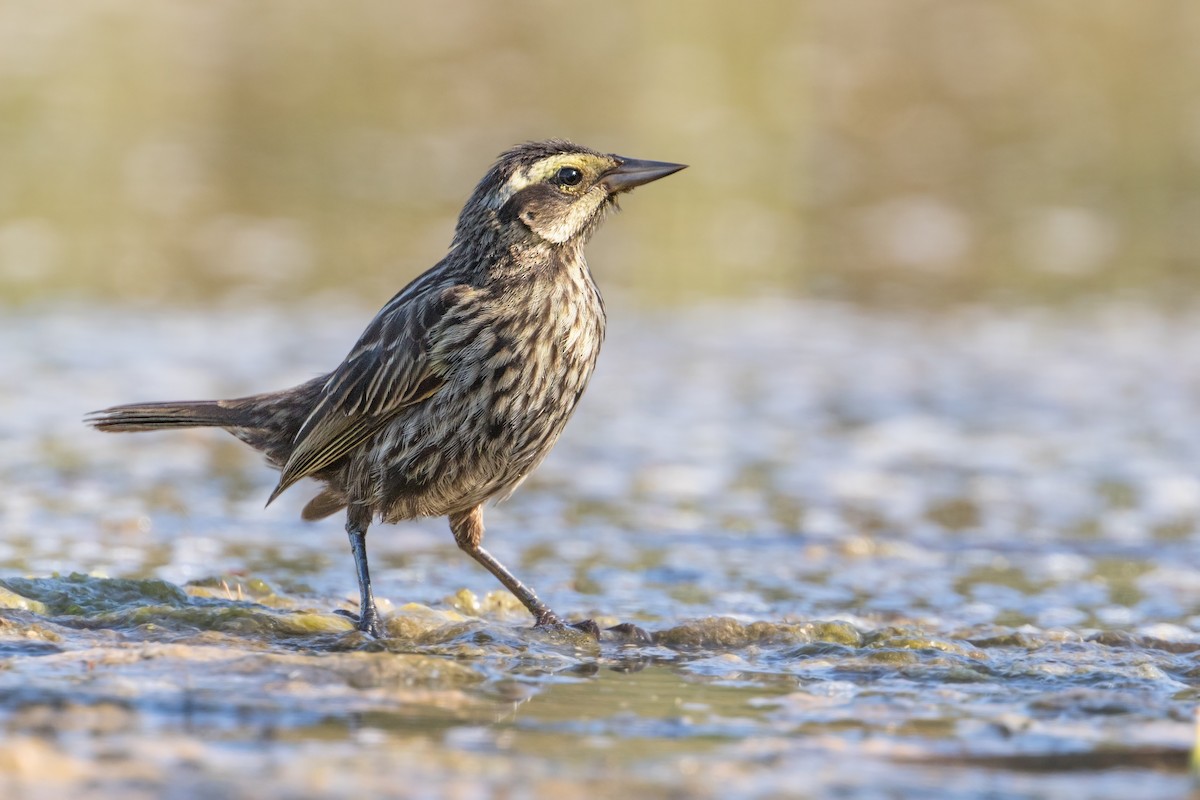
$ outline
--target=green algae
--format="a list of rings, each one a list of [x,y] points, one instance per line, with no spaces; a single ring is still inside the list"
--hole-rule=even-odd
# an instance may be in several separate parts
[[[816,641],[840,644],[859,645],[862,641],[861,634],[850,625],[838,622],[804,623],[740,622],[730,618],[713,617],[680,624],[655,635],[655,643],[671,647],[715,649],[738,649],[753,645],[782,645],[808,643]]]
[[[0,781],[23,774],[25,759],[45,758],[70,774],[92,775],[90,763],[59,747],[45,753],[27,731],[74,732],[140,748],[149,717],[180,747],[177,702],[208,737],[241,739],[226,728],[232,720],[282,754],[322,742],[324,764],[364,730],[373,731],[357,758],[376,757],[395,747],[418,753],[431,736],[455,743],[410,768],[477,775],[496,769],[497,751],[519,761],[535,783],[550,779],[538,771],[550,761],[602,778],[601,764],[672,763],[711,758],[731,769],[755,769],[738,754],[744,739],[807,764],[798,740],[834,753],[865,735],[895,741],[897,762],[923,763],[912,751],[928,752],[960,735],[973,702],[985,701],[997,680],[1033,683],[1026,709],[1044,725],[1064,714],[1123,720],[1146,711],[1135,693],[1118,700],[1102,691],[1053,692],[1055,681],[1079,681],[1102,670],[1144,682],[1148,658],[1188,658],[1196,650],[1149,637],[1103,632],[1086,639],[984,628],[940,636],[907,624],[864,629],[846,622],[768,622],[709,617],[650,630],[651,642],[619,642],[568,627],[534,629],[502,593],[481,598],[463,589],[439,606],[410,603],[388,610],[383,640],[367,638],[345,616],[312,608],[329,603],[291,595],[254,576],[214,577],[179,586],[160,580],[121,580],[74,574],[64,577],[0,580],[9,605],[0,611],[0,694],[23,709],[8,719],[18,757],[0,760]],[[138,774],[133,761],[118,754],[106,774],[170,775],[171,760]],[[219,750],[191,745],[197,764],[215,763]],[[1138,763],[1137,749],[1115,751],[1114,759]],[[1182,769],[1170,758],[1153,769]],[[1131,655],[1114,663],[1104,652]]]
[[[85,618],[124,611],[149,604],[166,608],[180,608],[190,603],[187,593],[180,587],[163,580],[143,580],[102,578],[76,573],[63,577],[41,578],[12,578],[0,579],[0,586],[16,595],[41,604],[46,615]]]
[[[31,612],[43,616],[49,615],[49,608],[46,603],[15,591],[0,581],[0,608],[9,609],[19,609]]]

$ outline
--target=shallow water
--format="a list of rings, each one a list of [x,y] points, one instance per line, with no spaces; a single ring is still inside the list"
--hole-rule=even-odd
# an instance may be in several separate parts
[[[338,522],[300,523],[305,486],[263,510],[274,475],[236,441],[213,431],[106,437],[78,423],[84,411],[123,401],[232,395],[297,383],[337,362],[371,312],[334,301],[283,310],[155,311],[58,306],[9,314],[0,324],[4,383],[0,392],[0,634],[0,788],[7,797],[252,797],[782,797],[786,796],[1161,797],[1186,795],[1200,649],[1200,425],[1200,334],[1185,320],[1122,304],[1076,312],[968,309],[932,317],[770,300],[650,314],[614,304],[610,337],[594,384],[556,451],[511,501],[486,511],[489,548],[564,616],[640,624],[655,636],[648,645],[531,630],[523,611],[455,547],[443,520],[376,527],[367,538],[389,637],[368,641],[334,610],[354,607],[353,565]]]

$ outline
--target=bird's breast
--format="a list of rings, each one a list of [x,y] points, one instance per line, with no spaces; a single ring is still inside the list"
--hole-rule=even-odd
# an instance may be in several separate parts
[[[561,428],[588,383],[595,366],[604,334],[604,311],[594,287],[570,287],[556,286],[528,304],[523,313],[495,321],[484,338],[492,342],[477,379],[490,384],[493,422],[519,434],[525,429],[539,439],[543,428]]]
[[[588,277],[585,285],[559,281],[548,287],[533,285],[497,295],[454,323],[462,327],[451,337],[457,345],[443,356],[445,383],[440,391],[396,420],[380,439],[385,446],[376,449],[374,457],[382,461],[372,471],[383,479],[380,491],[395,517],[448,512],[509,493],[548,453],[573,412],[593,372],[604,333],[605,313],[598,293]]]

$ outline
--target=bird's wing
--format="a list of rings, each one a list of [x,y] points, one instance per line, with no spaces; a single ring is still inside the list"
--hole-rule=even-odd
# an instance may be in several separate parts
[[[370,324],[343,363],[332,373],[323,388],[321,398],[296,435],[294,446],[267,504],[300,479],[320,471],[344,457],[405,408],[430,398],[445,384],[443,370],[429,358],[434,336],[447,312],[461,301],[466,287],[435,284],[423,289],[414,284],[393,298]]]

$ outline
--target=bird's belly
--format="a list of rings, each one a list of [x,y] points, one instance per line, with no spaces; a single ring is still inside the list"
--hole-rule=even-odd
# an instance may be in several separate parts
[[[481,363],[461,370],[437,395],[399,418],[383,432],[372,450],[376,463],[371,471],[376,478],[371,492],[385,521],[393,521],[421,516],[439,516],[473,507],[489,499],[506,497],[547,455],[568,421],[594,369],[596,351],[560,354],[553,357],[515,358],[500,364]]]

